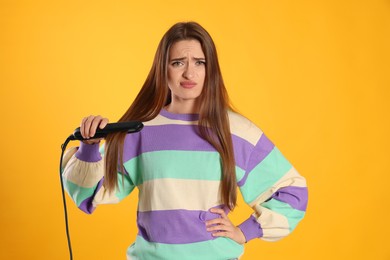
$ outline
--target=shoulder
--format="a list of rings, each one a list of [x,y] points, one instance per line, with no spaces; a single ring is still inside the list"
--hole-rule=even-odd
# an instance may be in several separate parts
[[[247,118],[240,114],[232,111],[228,111],[228,114],[230,126],[230,130],[232,134],[246,140],[247,141],[253,145],[255,145],[263,134],[263,131],[251,121]]]

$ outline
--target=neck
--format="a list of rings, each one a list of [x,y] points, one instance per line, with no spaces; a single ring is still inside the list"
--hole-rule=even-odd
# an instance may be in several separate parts
[[[165,109],[169,112],[179,114],[198,114],[199,112],[199,107],[198,102],[195,101],[197,100],[180,100],[172,99],[172,102],[165,107]]]

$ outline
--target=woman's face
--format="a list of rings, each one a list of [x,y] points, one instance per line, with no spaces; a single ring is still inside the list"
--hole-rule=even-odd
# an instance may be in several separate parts
[[[171,46],[169,55],[168,66],[168,85],[172,94],[172,104],[178,103],[191,103],[196,104],[203,88],[206,72],[206,60],[199,41],[195,40],[183,40],[175,43]]]

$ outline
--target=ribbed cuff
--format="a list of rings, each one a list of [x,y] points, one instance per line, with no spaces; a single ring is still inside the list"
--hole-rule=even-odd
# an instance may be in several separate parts
[[[259,224],[254,216],[252,216],[246,220],[238,226],[240,228],[244,235],[246,239],[246,242],[248,242],[253,239],[258,238],[263,236],[263,232],[260,224]]]
[[[97,162],[101,160],[102,159],[101,155],[99,151],[99,143],[90,145],[91,144],[86,144],[82,142],[80,142],[80,146],[78,150],[75,155],[79,160],[87,162]]]

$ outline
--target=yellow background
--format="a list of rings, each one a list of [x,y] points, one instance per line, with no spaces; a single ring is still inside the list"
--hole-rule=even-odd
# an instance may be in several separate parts
[[[171,1],[1,1],[0,6],[1,164],[0,185],[0,259],[68,259],[58,167],[61,143],[78,126],[82,117],[91,114],[102,114],[115,122],[129,106],[147,75],[158,43],[164,32],[175,22],[196,20],[207,29],[215,40],[225,81],[234,105],[261,128],[308,181],[310,198],[306,218],[289,237],[274,243],[257,240],[247,244],[244,259],[390,259],[389,236],[389,142],[390,2],[373,0],[319,1],[302,0],[288,1]],[[125,259],[126,247],[134,241],[137,191],[120,204],[101,207],[92,215],[87,215],[78,210],[68,198],[68,205],[72,242],[75,259]],[[240,199],[239,206],[230,218],[238,225],[251,211]]]

